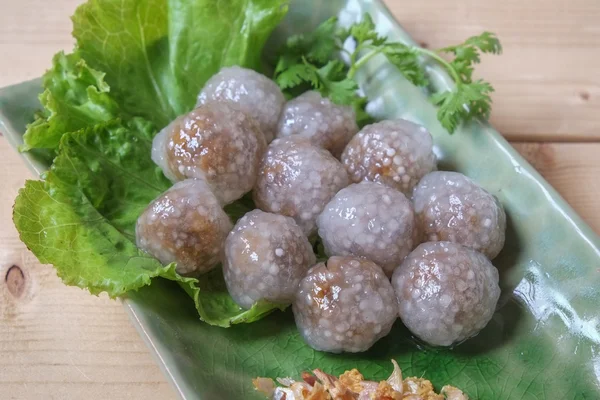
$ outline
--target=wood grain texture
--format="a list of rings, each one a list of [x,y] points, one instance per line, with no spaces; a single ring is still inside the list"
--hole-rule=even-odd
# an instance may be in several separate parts
[[[95,297],[80,289],[63,285],[51,266],[41,265],[20,241],[11,219],[12,206],[18,190],[26,179],[33,178],[19,157],[9,146],[6,140],[0,137],[0,180],[2,187],[0,196],[0,399],[175,399],[175,395],[143,342],[130,322],[120,302],[109,299],[105,296]]]
[[[482,56],[482,64],[476,68],[476,75],[490,81],[496,90],[493,96],[494,102],[491,123],[510,140],[533,141],[587,141],[600,139],[598,111],[600,107],[600,70],[597,66],[600,59],[600,2],[593,0],[532,0],[526,1],[460,0],[456,1],[428,0],[421,1],[385,0],[387,5],[396,17],[418,42],[430,48],[438,48],[461,42],[466,38],[486,30],[497,33],[504,47],[502,56]]]
[[[600,163],[597,156],[600,152],[600,70],[597,66],[600,61],[600,2],[593,0],[532,0],[528,2],[484,0],[425,0],[421,2],[386,0],[387,4],[407,29],[421,42],[430,47],[439,47],[461,41],[468,36],[485,30],[496,31],[504,42],[505,54],[500,58],[484,57],[479,73],[494,84],[496,90],[492,123],[509,138],[528,141],[514,145],[558,190],[596,231],[600,233],[600,203],[596,200],[600,192]],[[6,142],[0,137],[0,320],[0,399],[174,399],[175,395],[133,327],[119,302],[92,296],[80,289],[63,286],[51,267],[41,265],[19,240],[11,219],[11,208],[18,189],[32,176]],[[22,0],[3,3],[0,21],[0,87],[39,76],[48,67],[55,51],[72,49],[69,16],[82,0]],[[584,140],[598,143],[557,143]],[[532,143],[536,141],[546,141],[554,143]]]
[[[60,50],[70,51],[74,42],[71,36],[71,23],[70,18],[78,4],[82,3],[82,0],[57,0],[49,2],[45,0],[3,0],[0,15],[0,53],[3,57],[0,61],[0,87],[39,77],[50,67],[53,55]]]
[[[488,79],[496,87],[491,123],[509,139],[524,141],[591,141],[600,140],[597,111],[600,107],[600,28],[600,1],[592,0],[508,0],[500,2],[491,0],[424,0],[419,2],[400,0],[384,0],[388,7],[418,42],[433,48],[461,42],[469,36],[488,30],[498,34],[504,46],[504,54],[500,56],[484,56],[482,64],[477,69],[477,75]],[[18,82],[39,76],[49,66],[52,55],[59,50],[72,49],[71,26],[69,16],[82,0],[57,0],[51,3],[41,0],[10,1],[0,14],[0,51],[6,58],[1,67],[0,86]],[[31,10],[41,11],[32,14]]]

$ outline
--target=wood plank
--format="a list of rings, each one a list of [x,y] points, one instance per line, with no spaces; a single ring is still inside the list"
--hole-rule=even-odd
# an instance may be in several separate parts
[[[600,18],[600,2],[589,0],[534,0],[524,3],[517,0],[508,0],[503,2],[464,0],[457,2],[449,2],[442,0],[426,0],[419,2],[409,2],[402,0],[385,0],[386,4],[405,27],[418,41],[430,47],[438,47],[459,42],[471,35],[487,30],[496,32],[502,40],[505,50],[502,56],[485,56],[477,74],[492,82],[496,90],[491,122],[510,140],[580,141],[585,140],[600,140],[600,132],[596,110],[600,108],[600,68],[592,68],[600,63],[600,29],[597,22]],[[49,67],[51,57],[57,50],[71,50],[73,41],[70,35],[71,25],[68,17],[82,0],[59,0],[51,4],[41,0],[24,0],[8,4],[0,15],[0,54],[6,55],[0,76],[0,87],[39,76]],[[34,19],[29,10],[45,10]]]
[[[10,147],[4,138],[0,138],[0,181],[3,189],[0,194],[0,355],[0,399],[147,399],[151,398],[176,399],[175,394],[130,321],[119,301],[111,300],[106,296],[96,297],[78,288],[64,286],[51,266],[40,264],[19,239],[11,217],[13,202],[19,188],[23,186],[25,180],[33,177],[20,158]]]
[[[532,0],[523,2],[518,0],[494,1],[464,0],[460,1],[428,0],[418,1],[384,0],[399,21],[417,41],[431,48],[438,48],[461,42],[466,38],[486,30],[497,33],[504,47],[502,56],[484,56],[476,74],[491,82],[496,90],[493,96],[494,102],[491,123],[510,140],[530,140],[567,141],[600,140],[599,116],[597,111],[600,107],[600,40],[600,2],[587,0]]]
[[[73,47],[74,40],[71,36],[71,22],[69,17],[83,0],[56,0],[50,2],[43,0],[2,1],[2,12],[0,12],[0,53],[2,57],[0,64],[0,87],[39,77],[51,66],[52,55],[61,50],[70,51]]]

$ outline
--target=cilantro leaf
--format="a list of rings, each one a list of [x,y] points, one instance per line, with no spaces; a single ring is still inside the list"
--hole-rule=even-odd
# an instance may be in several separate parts
[[[355,113],[357,125],[361,127],[375,122],[374,118],[366,112],[366,107],[369,100],[365,97],[360,96],[356,96],[352,104]]]
[[[282,71],[276,78],[276,82],[282,90],[295,88],[303,83],[307,83],[315,89],[319,89],[321,85],[315,68],[312,64],[306,63],[301,63],[299,64],[295,64]]]
[[[354,100],[357,96],[356,92],[359,88],[357,83],[353,79],[346,78],[340,81],[334,81],[328,82],[325,93],[334,103],[339,104],[348,105],[352,104]]]
[[[479,117],[484,118],[489,118],[491,107],[491,99],[490,94],[494,91],[489,83],[480,80],[476,82],[465,84],[459,84],[454,91],[448,91],[434,94],[430,100],[439,107],[437,115],[440,122],[445,129],[452,133],[461,122],[468,121]]]
[[[350,35],[357,41],[357,47],[369,41],[372,41],[372,44],[376,46],[382,45],[387,39],[378,35],[375,29],[375,25],[371,18],[369,14],[364,14],[363,19],[359,22],[352,25],[349,30]]]
[[[468,38],[465,42],[466,45],[470,45],[474,46],[478,48],[484,53],[501,54],[502,50],[501,44],[499,40],[494,33],[488,32],[486,31],[479,35]]]
[[[485,32],[480,35],[468,38],[463,44],[441,48],[438,52],[452,53],[456,56],[450,65],[456,72],[463,82],[469,82],[472,78],[473,69],[472,65],[480,62],[480,51],[486,53],[499,54],[502,50],[501,44],[494,34],[489,32]]]
[[[338,60],[332,60],[322,67],[318,69],[318,73],[323,79],[327,81],[338,80],[343,80],[346,76],[347,71],[344,63]]]
[[[461,45],[454,47],[453,52],[455,55],[455,60],[465,62],[471,64],[480,63],[480,55],[477,48],[473,46],[467,45]]]
[[[462,82],[467,82],[471,80],[474,69],[471,63],[463,60],[456,59],[450,63],[451,66],[455,71]]]
[[[315,62],[324,63],[331,59],[332,55],[337,51],[339,47],[337,42],[335,39],[335,34],[337,27],[337,18],[332,17],[321,24],[313,33],[310,38],[311,44],[309,49],[306,53],[306,59]]]
[[[442,48],[436,53],[452,53],[455,57],[450,63],[435,53],[427,50],[421,50],[435,59],[446,68],[455,81],[456,87],[454,91],[435,94],[431,97],[432,102],[440,107],[438,111],[438,118],[443,127],[452,133],[461,122],[466,122],[478,118],[488,119],[491,111],[491,99],[490,94],[494,91],[490,83],[480,80],[472,83],[473,65],[480,62],[480,52],[498,54],[503,50],[496,36],[489,32],[485,32],[480,35],[468,38],[463,44]]]
[[[358,85],[354,78],[356,74],[373,56],[384,55],[408,81],[417,86],[427,86],[429,82],[420,58],[426,56],[444,67],[456,84],[455,90],[432,95],[431,101],[439,107],[438,118],[444,128],[451,133],[463,122],[478,118],[490,118],[492,86],[484,81],[472,82],[473,72],[473,65],[479,63],[481,53],[500,53],[502,48],[498,39],[493,33],[487,32],[469,38],[462,44],[446,47],[435,51],[401,43],[391,42],[385,37],[379,36],[372,18],[366,13],[362,20],[345,28],[336,26],[337,20],[333,18],[326,21],[309,35],[298,35],[290,37],[281,51],[275,70],[276,81],[289,98],[311,89],[318,90],[323,96],[327,96],[336,103],[354,106],[359,126],[370,119],[366,111],[366,101],[358,92]],[[353,49],[341,49],[349,55],[349,62],[347,66],[337,59],[337,50],[350,37],[356,42]],[[455,56],[449,61],[439,53],[450,53]]]
[[[418,52],[415,48],[399,43],[393,43],[385,47],[383,51],[389,62],[396,66],[406,79],[417,86],[426,86],[428,82],[423,69],[420,64],[418,57]]]
[[[487,120],[490,116],[491,110],[491,103],[492,101],[490,96],[494,89],[489,83],[481,80],[467,84],[461,85],[464,98],[469,102],[464,103],[467,104],[469,109],[469,119],[480,117]]]
[[[308,84],[311,88],[320,92],[325,97],[329,97],[335,104],[351,105],[357,96],[358,84],[353,80],[346,77],[346,67],[341,61],[337,60],[330,61],[322,67],[319,68],[304,59],[302,64],[296,64],[291,66],[279,74],[276,79],[277,84],[284,90],[297,87],[303,84]]]
[[[480,58],[479,51],[484,53],[499,54],[502,52],[502,47],[495,34],[489,32],[485,32],[480,35],[470,37],[463,43],[459,45],[445,47],[439,50],[440,52],[452,53],[459,59],[463,61],[469,61],[473,63],[480,63]]]

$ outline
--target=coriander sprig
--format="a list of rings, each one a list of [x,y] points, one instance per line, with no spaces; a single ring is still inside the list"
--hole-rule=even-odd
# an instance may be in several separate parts
[[[452,133],[461,122],[479,118],[488,120],[491,110],[491,94],[494,90],[490,84],[483,80],[472,81],[473,65],[480,62],[480,52],[485,53],[500,54],[502,50],[501,44],[495,35],[489,32],[485,32],[480,35],[468,38],[463,44],[444,48],[436,51],[418,48],[419,53],[430,57],[446,69],[455,83],[455,88],[450,91],[432,94],[431,101],[439,107],[437,116],[443,127]],[[452,53],[454,57],[453,61],[448,61],[440,55],[442,53]]]
[[[417,86],[425,86],[429,83],[423,67],[423,60],[428,58],[442,66],[449,74],[455,84],[453,90],[431,94],[431,101],[439,107],[437,117],[443,127],[452,133],[460,123],[479,118],[489,119],[491,108],[491,94],[494,89],[490,84],[482,80],[472,81],[474,65],[480,62],[480,53],[499,54],[502,49],[499,41],[493,33],[485,32],[480,35],[469,38],[462,44],[443,48],[438,50],[431,50],[392,41],[377,34],[375,25],[369,15],[365,14],[362,20],[346,28],[338,28],[336,18],[328,19],[309,35],[298,35],[290,37],[280,52],[280,56],[275,69],[275,79],[282,89],[292,96],[312,88],[339,104],[354,105],[359,123],[368,122],[368,116],[364,110],[367,100],[358,93],[358,85],[355,80],[355,75],[369,60],[378,55],[383,55],[412,83]],[[353,50],[344,47],[344,43],[351,38],[354,42]],[[348,65],[341,62],[338,56],[344,52],[348,59]],[[443,54],[454,56],[452,60],[444,59]]]

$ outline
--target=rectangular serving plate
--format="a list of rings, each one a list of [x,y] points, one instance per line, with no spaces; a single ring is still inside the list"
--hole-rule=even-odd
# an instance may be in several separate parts
[[[503,293],[498,310],[490,326],[475,340],[462,373],[453,376],[434,369],[425,370],[415,361],[399,360],[402,367],[420,375],[424,373],[436,384],[454,383],[476,396],[493,394],[495,398],[511,398],[511,386],[532,398],[546,398],[545,393],[572,393],[574,398],[600,398],[600,339],[597,308],[600,303],[600,239],[546,181],[489,124],[472,123],[449,135],[437,121],[435,108],[429,103],[426,91],[413,86],[383,59],[374,58],[357,77],[370,102],[369,110],[377,119],[404,118],[425,125],[433,135],[440,168],[459,171],[471,177],[500,199],[508,214],[507,242],[504,250],[493,263],[500,269]],[[273,316],[249,328],[235,327],[225,330],[200,323],[189,299],[169,282],[160,280],[122,300],[132,321],[176,391],[184,399],[214,399],[237,398],[261,398],[251,392],[251,369],[247,359],[239,361],[239,373],[246,378],[228,387],[227,375],[234,373],[215,362],[217,358],[231,357],[236,366],[237,354],[213,354],[211,349],[225,346],[248,348],[259,343],[265,350],[252,356],[274,366],[262,368],[278,375],[297,375],[303,370],[319,367],[316,360],[299,360],[294,370],[277,371],[277,351],[269,352],[279,344],[270,342],[268,330],[276,330],[279,323],[290,325],[289,315]],[[343,1],[291,1],[289,12],[268,46],[271,50],[288,35],[314,29],[320,22],[335,15],[344,25],[359,20],[366,11],[371,15],[380,34],[396,41],[415,44],[380,1],[357,0]],[[0,89],[0,128],[15,149],[22,143],[22,135],[35,110],[40,108],[37,96],[41,91],[41,81],[37,79]],[[451,82],[443,71],[435,65],[426,65],[432,83],[429,90],[441,91],[451,89]],[[472,363],[489,362],[496,363],[504,358],[507,362],[495,373],[487,374],[469,367]],[[49,167],[27,153],[20,154],[35,174],[40,174]],[[545,373],[560,380],[552,383],[526,372],[544,367]],[[535,360],[529,352],[534,350],[553,355],[548,362],[541,359]],[[384,376],[388,361],[378,358],[382,368],[378,375]],[[569,379],[572,374],[581,375],[576,379]],[[529,363],[537,363],[535,368],[528,368]],[[459,361],[466,354],[457,354]],[[504,368],[512,369],[508,376]]]

